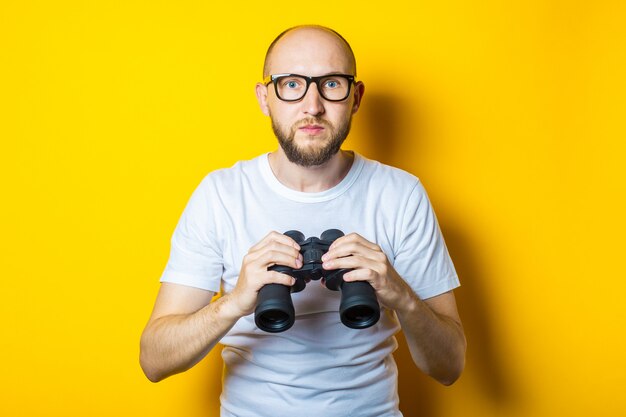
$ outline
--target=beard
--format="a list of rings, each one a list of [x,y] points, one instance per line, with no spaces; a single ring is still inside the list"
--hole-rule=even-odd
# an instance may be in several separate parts
[[[293,125],[290,129],[287,129],[272,118],[272,128],[277,139],[280,145],[290,162],[305,167],[318,166],[327,162],[338,152],[349,133],[351,126],[351,116],[346,121],[342,122],[340,126],[336,128],[324,119],[316,118],[309,118],[301,120]],[[295,136],[299,127],[304,126],[310,124],[321,125],[330,135],[328,139],[319,138],[315,140],[323,143],[319,146],[303,148],[296,143]]]

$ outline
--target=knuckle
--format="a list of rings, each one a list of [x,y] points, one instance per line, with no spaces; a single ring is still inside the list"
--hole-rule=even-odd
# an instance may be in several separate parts
[[[293,284],[294,278],[287,274],[276,272],[274,272],[272,279],[277,283],[290,286]]]
[[[375,271],[371,270],[373,269],[368,269],[365,271],[365,275],[367,279],[371,279],[375,277],[376,275]]]
[[[273,249],[269,249],[271,250],[267,250],[264,255],[264,260],[268,262],[273,261],[275,258],[276,260],[277,251]]]
[[[252,262],[252,258],[253,258],[250,252],[245,255],[244,254],[243,260],[243,264],[248,264]]]

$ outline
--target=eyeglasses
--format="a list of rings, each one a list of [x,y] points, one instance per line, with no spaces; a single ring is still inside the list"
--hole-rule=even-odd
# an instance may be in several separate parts
[[[277,97],[283,101],[292,102],[301,100],[306,94],[311,83],[315,83],[320,94],[325,100],[333,102],[343,101],[349,97],[351,86],[355,79],[355,76],[344,74],[332,74],[314,77],[295,74],[275,74],[267,76],[264,80],[265,85],[273,83]]]

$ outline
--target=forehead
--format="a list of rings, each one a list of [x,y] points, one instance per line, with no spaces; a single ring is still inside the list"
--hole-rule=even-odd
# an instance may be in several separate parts
[[[354,70],[347,48],[344,42],[331,32],[317,28],[300,28],[285,34],[274,47],[269,60],[269,73],[297,73],[305,75],[321,75],[335,72],[352,74]]]

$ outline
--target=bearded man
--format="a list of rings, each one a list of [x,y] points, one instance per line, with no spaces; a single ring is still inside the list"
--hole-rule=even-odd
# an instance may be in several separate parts
[[[264,62],[264,80],[256,85],[256,95],[262,112],[270,118],[279,146],[277,150],[209,174],[193,194],[173,234],[170,258],[163,274],[155,306],[141,339],[141,365],[150,381],[157,381],[195,366],[219,341],[223,346],[224,371],[221,416],[398,416],[397,369],[392,353],[398,347],[394,335],[402,329],[416,367],[443,384],[452,384],[464,368],[466,342],[453,291],[460,284],[425,190],[417,177],[341,148],[364,96],[364,82],[356,80],[356,61],[349,43],[330,28],[310,25],[287,29],[270,45]],[[330,281],[317,278],[329,271],[343,271],[342,285],[365,282],[375,296],[377,318],[363,326],[349,326],[343,318],[341,292],[323,288]],[[271,327],[283,318],[269,315],[266,329],[255,315],[262,289],[271,287],[292,289],[293,320],[281,328]],[[304,248],[316,244],[324,249],[319,253],[317,275],[300,275],[312,264]],[[311,239],[330,229],[341,229],[346,235],[337,235],[330,241]],[[223,296],[212,301],[219,290]],[[296,229],[300,234],[284,233]]]

